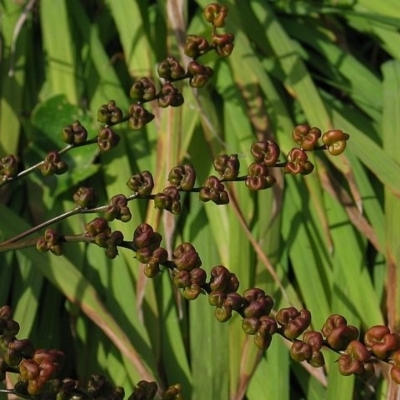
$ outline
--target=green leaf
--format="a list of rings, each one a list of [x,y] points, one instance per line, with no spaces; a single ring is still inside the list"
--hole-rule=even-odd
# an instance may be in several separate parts
[[[32,146],[28,148],[25,154],[26,158],[32,164],[43,159],[48,152],[59,150],[66,146],[61,137],[61,132],[64,127],[78,120],[88,131],[88,139],[94,136],[92,119],[78,107],[69,103],[64,94],[53,96],[37,106],[33,113],[33,124],[38,131],[35,135]],[[98,153],[97,145],[89,145],[76,148],[61,157],[68,165],[70,170],[65,174],[57,177],[57,188],[52,194],[54,197],[70,189],[71,186],[79,183],[93,175],[98,171],[99,167],[94,164],[94,159]]]

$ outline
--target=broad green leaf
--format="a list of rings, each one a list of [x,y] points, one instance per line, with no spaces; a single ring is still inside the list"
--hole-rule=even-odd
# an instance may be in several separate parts
[[[64,95],[60,94],[50,98],[36,107],[33,113],[33,123],[37,131],[32,146],[28,148],[25,154],[26,158],[33,164],[44,159],[48,152],[60,150],[67,146],[62,140],[61,133],[63,128],[71,124],[75,121],[79,121],[88,131],[88,139],[93,138],[92,120],[80,108],[69,103]],[[98,171],[98,167],[94,163],[94,159],[98,153],[97,145],[92,145],[75,148],[60,158],[68,164],[69,169],[67,173],[57,177],[57,185],[55,189],[51,191],[51,196],[55,197],[70,189],[71,185],[75,185],[83,181]],[[46,184],[46,177],[43,182]]]

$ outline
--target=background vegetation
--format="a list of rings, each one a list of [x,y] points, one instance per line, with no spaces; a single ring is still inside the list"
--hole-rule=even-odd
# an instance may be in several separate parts
[[[193,90],[183,83],[184,106],[176,109],[159,109],[151,103],[156,119],[140,133],[119,127],[123,144],[109,154],[99,155],[96,148],[87,147],[71,153],[69,175],[44,179],[37,173],[0,189],[0,239],[5,239],[73,207],[72,193],[81,183],[97,188],[104,202],[114,194],[130,194],[125,184],[131,174],[148,169],[155,175],[157,192],[166,186],[166,175],[171,167],[188,160],[195,166],[200,184],[212,171],[212,157],[222,152],[239,154],[243,172],[251,161],[248,150],[254,140],[274,137],[285,153],[293,146],[290,133],[296,124],[306,122],[324,131],[338,127],[351,135],[345,155],[335,158],[317,154],[314,173],[306,177],[285,177],[277,170],[278,183],[272,190],[251,194],[242,183],[230,186],[231,203],[227,206],[200,203],[194,194],[184,200],[185,210],[179,218],[156,210],[151,202],[131,201],[132,222],[112,224],[129,238],[137,225],[145,220],[162,233],[167,250],[186,240],[195,244],[206,270],[222,263],[238,276],[243,290],[253,285],[262,288],[276,300],[276,309],[288,305],[311,310],[314,328],[319,329],[330,314],[339,313],[361,329],[384,322],[399,333],[400,316],[399,229],[400,163],[400,11],[397,0],[314,0],[304,1],[230,0],[226,31],[236,34],[233,56],[222,60],[207,55],[207,63],[215,69],[214,79],[205,89]],[[173,290],[168,272],[152,280],[146,279],[131,252],[121,250],[119,258],[109,261],[98,247],[70,244],[63,257],[39,254],[34,249],[0,255],[0,304],[11,304],[22,327],[19,338],[30,337],[37,347],[60,348],[68,354],[65,374],[84,378],[93,372],[102,372],[128,392],[140,378],[154,378],[163,385],[181,382],[186,399],[310,399],[395,398],[395,389],[389,383],[384,365],[368,383],[337,374],[336,355],[326,353],[327,369],[313,369],[291,362],[287,343],[276,336],[268,352],[262,354],[243,332],[237,316],[225,324],[217,322],[205,296],[188,304]],[[94,136],[99,124],[95,122],[98,107],[112,99],[127,110],[129,89],[135,78],[147,76],[157,82],[156,64],[170,54],[185,60],[181,49],[187,33],[210,34],[200,11],[209,1],[166,0],[152,1],[138,0],[0,0],[1,47],[0,94],[0,156],[17,153],[27,167],[42,159],[47,151],[61,147],[60,132],[63,126],[78,118]],[[65,233],[79,233],[92,216],[71,218],[57,227]]]

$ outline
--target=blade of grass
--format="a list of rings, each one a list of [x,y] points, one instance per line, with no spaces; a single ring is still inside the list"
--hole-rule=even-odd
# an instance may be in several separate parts
[[[5,305],[10,297],[10,293],[12,289],[12,279],[14,270],[13,269],[14,265],[13,260],[15,254],[10,253],[6,254],[2,254],[0,257],[0,261],[2,266],[0,270],[0,304]]]
[[[302,183],[298,181],[297,177],[288,177],[285,189],[285,196],[282,211],[282,233],[284,242],[288,249],[290,258],[294,271],[306,308],[312,312],[314,328],[321,327],[325,321],[331,310],[330,303],[331,302],[329,288],[332,280],[331,273],[331,267],[329,259],[329,254],[324,243],[321,239],[323,236],[321,227],[318,222],[316,215],[312,211],[312,206],[307,191]],[[318,303],[318,307],[314,306]]]
[[[140,2],[133,2],[129,0],[121,0],[118,2],[111,0],[107,0],[106,3],[110,10],[114,19],[119,35],[123,49],[128,69],[131,75],[136,76],[147,76],[154,62],[151,43],[148,39],[148,21],[145,19],[148,18],[148,12],[144,4]],[[139,53],[138,49],[143,49]]]
[[[62,0],[55,2],[51,0],[42,0],[40,8],[40,18],[43,40],[44,51],[46,51],[48,80],[50,86],[49,90],[53,93],[63,93],[71,104],[78,104],[77,86],[75,69],[76,65],[76,50],[73,45],[74,41],[72,37],[69,21],[69,15],[66,2]],[[57,18],[53,17],[57,14]]]
[[[0,57],[0,74],[2,82],[0,88],[0,157],[5,155],[17,153],[20,136],[20,116],[23,105],[23,91],[25,80],[25,69],[26,57],[30,47],[29,36],[30,32],[26,24],[23,25],[18,33],[18,38],[14,37],[15,29],[23,12],[23,7],[11,0],[5,0],[0,7],[1,16],[1,46],[3,51]],[[8,74],[12,68],[12,74]]]
[[[366,251],[367,243],[366,239],[357,234],[352,227],[345,212],[340,204],[332,199],[329,195],[325,200],[327,209],[327,213],[330,223],[332,236],[334,240],[335,248],[332,258],[333,283],[332,292],[332,311],[349,317],[353,316],[358,320],[360,320],[365,327],[383,323],[383,319],[378,300],[367,269],[365,264],[364,253]],[[365,309],[368,309],[368,313],[365,313]]]
[[[323,384],[316,379],[310,374],[308,374],[306,369],[302,368],[304,366],[297,363],[292,363],[292,367],[291,369],[296,377],[301,387],[304,394],[304,398],[309,399],[327,399],[327,389],[326,391],[327,382]]]
[[[21,252],[17,254],[20,275],[20,279],[16,285],[16,278],[13,283],[13,293],[15,297],[14,319],[20,323],[21,329],[19,333],[22,337],[28,337],[36,317],[43,281],[43,276],[35,271],[35,268],[30,259]]]
[[[290,396],[289,369],[289,359],[288,350],[280,339],[274,337],[273,342],[261,360],[250,382],[249,387],[246,393],[246,397],[250,400],[268,400],[272,398],[278,398],[282,400],[289,400]]]
[[[332,37],[332,31],[324,31],[325,27],[317,25],[317,20],[313,19],[302,20],[298,22],[290,18],[282,18],[283,27],[295,38],[316,50],[321,54],[321,63],[315,63],[322,73],[329,67],[342,77],[344,81],[341,87],[342,92],[348,93],[355,103],[378,122],[380,119],[382,104],[382,98],[378,95],[381,91],[381,83],[376,75],[350,53],[341,48],[340,44],[344,39],[341,38],[339,33]],[[312,62],[311,54],[307,61]],[[335,80],[339,80],[337,76]]]
[[[344,400],[354,400],[353,394],[355,382],[355,376],[343,376],[339,374],[337,363],[338,356],[336,353],[328,351],[329,352],[324,352],[325,362],[328,367],[329,379],[329,383],[327,387],[326,396],[325,398],[328,400],[333,400],[337,399],[338,393],[340,393],[340,398]]]
[[[212,398],[229,398],[228,391],[229,378],[228,369],[231,364],[228,343],[228,323],[222,324],[215,319],[213,309],[208,303],[207,296],[201,296],[196,300],[189,303],[190,311],[189,323],[191,368],[193,379],[193,393],[191,398],[195,399]],[[192,210],[186,221],[184,233],[186,239],[190,241],[198,250],[208,277],[212,267],[221,263],[217,245],[214,238],[211,226],[207,222],[207,217],[203,205],[197,199],[193,199]]]
[[[400,263],[400,250],[398,234],[399,233],[397,221],[400,221],[400,200],[393,195],[386,187],[385,190],[385,200],[384,204],[385,226],[385,250],[388,267],[387,294],[388,319],[391,328],[396,331],[400,328],[400,312],[399,308],[400,300],[400,275],[399,271]],[[399,94],[400,86],[400,62],[396,61],[392,61],[384,64],[382,69],[384,77],[384,110],[382,122],[383,140],[383,148],[388,156],[398,159],[400,146],[400,119],[399,115],[400,111],[400,98]]]
[[[400,249],[398,243],[398,232],[395,222],[400,218],[400,203],[399,199],[393,196],[387,189],[385,192],[385,209],[386,251],[389,268],[389,299],[391,324],[395,330],[400,326],[399,313],[396,307],[400,302],[400,290],[398,284],[400,281],[400,274],[396,273],[398,267],[400,262]],[[400,62],[387,62],[383,67],[384,79],[384,96],[385,104],[382,127],[384,142],[384,150],[389,156],[398,157],[398,150],[400,147],[399,135],[400,131],[400,120],[399,116],[400,104],[400,99],[398,93],[400,86]]]
[[[400,174],[400,166],[396,161],[394,157],[389,155],[379,146],[370,139],[358,127],[355,122],[348,118],[348,113],[344,110],[333,110],[333,120],[335,126],[340,126],[342,130],[350,133],[351,137],[348,143],[348,148],[353,154],[357,156],[364,165],[373,172],[380,181],[387,186],[390,191],[397,197],[400,197],[400,184],[398,178]],[[374,162],[371,162],[370,154],[374,154]],[[333,103],[331,107],[336,107]]]
[[[400,11],[398,7],[398,2],[395,0],[388,0],[383,3],[378,3],[373,0],[360,0],[357,5],[356,9],[360,8],[360,11],[364,8],[371,12],[376,14],[399,19],[400,17]]]
[[[331,127],[330,116],[320,96],[316,87],[301,58],[297,47],[294,41],[290,39],[272,10],[269,6],[262,6],[258,3],[252,1],[252,8],[261,25],[265,27],[265,33],[269,43],[274,52],[277,61],[280,65],[285,75],[284,83],[292,90],[292,95],[298,100],[301,105],[307,120],[312,125],[327,127]]]

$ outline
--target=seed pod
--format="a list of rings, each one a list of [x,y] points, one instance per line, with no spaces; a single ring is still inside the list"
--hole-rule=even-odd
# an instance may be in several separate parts
[[[206,20],[214,26],[218,28],[224,27],[225,25],[225,20],[227,16],[228,12],[228,8],[218,3],[212,3],[208,5],[204,9],[203,13]]]

